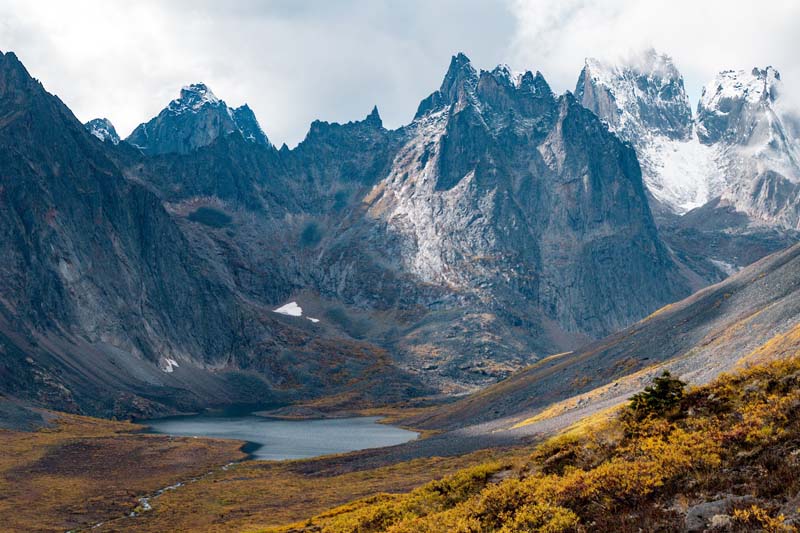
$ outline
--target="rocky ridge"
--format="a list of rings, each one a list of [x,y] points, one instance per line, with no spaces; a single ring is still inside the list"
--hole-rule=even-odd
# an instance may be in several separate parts
[[[238,108],[231,108],[221,100],[203,83],[196,83],[185,86],[181,89],[179,98],[172,100],[167,107],[151,120],[138,126],[125,140],[145,153],[151,155],[170,153],[187,153],[210,144],[219,137],[238,132],[248,142],[269,146],[269,141],[257,121],[252,111],[246,104]]]

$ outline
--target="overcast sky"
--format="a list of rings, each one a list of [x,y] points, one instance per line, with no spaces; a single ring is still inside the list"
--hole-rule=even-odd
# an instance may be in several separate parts
[[[650,46],[673,56],[684,77],[694,107],[703,84],[722,69],[772,65],[780,69],[788,94],[800,85],[800,0],[498,0],[494,2],[467,0],[358,0],[120,1],[0,0],[0,51],[15,51],[31,73],[63,99],[83,122],[98,116],[109,117],[123,137],[163,108],[185,84],[203,80],[232,107],[248,102],[273,143],[294,145],[304,137],[311,120],[345,121],[363,118],[376,103],[388,128],[409,122],[419,101],[439,86],[452,53],[464,51],[479,69],[506,62],[515,70],[540,70],[558,93],[573,89],[585,56],[613,59]]]

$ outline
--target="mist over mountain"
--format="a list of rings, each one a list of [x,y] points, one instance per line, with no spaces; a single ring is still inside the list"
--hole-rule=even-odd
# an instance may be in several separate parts
[[[670,58],[651,49],[618,65],[588,59],[576,85],[576,98],[602,118],[609,128],[635,147],[661,235],[674,250],[704,276],[712,280],[714,269],[725,276],[750,263],[760,254],[779,250],[797,240],[797,226],[794,214],[798,204],[793,187],[798,175],[797,162],[798,140],[794,116],[780,98],[780,76],[774,68],[722,72],[706,86],[694,115],[684,88],[683,77]]]

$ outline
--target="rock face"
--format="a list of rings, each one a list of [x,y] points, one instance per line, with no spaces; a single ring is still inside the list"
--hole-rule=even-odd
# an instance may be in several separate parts
[[[291,297],[321,306],[320,313],[352,335],[388,347],[403,367],[442,391],[458,391],[492,382],[544,354],[572,349],[585,339],[604,335],[691,291],[684,272],[660,241],[648,207],[635,155],[570,95],[556,97],[540,73],[512,74],[506,66],[478,73],[463,54],[454,57],[439,89],[421,102],[412,124],[394,131],[385,130],[376,108],[363,120],[345,124],[313,123],[305,140],[294,150],[257,146],[233,135],[219,138],[202,150],[121,161],[129,177],[155,185],[176,215],[189,215],[201,205],[226,212],[236,222],[218,230],[195,224],[181,225],[192,243],[248,296],[278,306]]]
[[[374,385],[386,391],[396,383],[405,384],[404,397],[415,388],[392,368],[384,350],[352,339],[335,338],[328,329],[311,330],[312,322],[284,320],[247,297],[204,256],[197,252],[176,219],[149,187],[123,177],[115,159],[128,153],[123,146],[97,142],[62,103],[31,78],[13,53],[0,55],[0,250],[4,257],[0,270],[0,392],[55,408],[99,414],[145,414],[194,409],[208,404],[263,403],[344,390],[358,382],[367,370]],[[368,390],[373,386],[360,382],[359,389]]]
[[[84,124],[87,130],[93,135],[104,142],[109,142],[116,145],[120,142],[120,138],[117,133],[112,123],[107,118],[96,118]]]
[[[248,142],[269,145],[269,142],[247,104],[233,110],[223,101],[217,98],[205,84],[197,83],[181,88],[180,97],[172,101],[159,115],[148,122],[140,125],[125,140],[149,155],[172,153],[184,154],[208,145],[218,138],[226,136],[234,132],[239,132]]]
[[[610,65],[594,59],[587,59],[576,86],[576,98],[605,121],[611,130],[636,148],[646,185],[657,202],[671,211],[680,214],[704,204],[719,192],[721,177],[713,161],[713,150],[699,142],[694,132],[691,108],[684,87],[683,77],[668,56],[649,50],[640,56],[631,58],[623,65]]]
[[[705,88],[694,121],[679,72],[669,57],[651,51],[620,66],[608,65],[593,59],[588,59],[576,85],[576,97],[605,121],[609,128],[635,147],[662,236],[678,255],[707,281],[715,281],[760,257],[796,242],[798,198],[797,183],[798,143],[794,118],[782,110],[779,100],[780,76],[773,68],[723,72]]]

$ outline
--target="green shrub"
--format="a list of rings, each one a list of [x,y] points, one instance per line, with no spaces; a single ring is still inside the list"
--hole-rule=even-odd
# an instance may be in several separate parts
[[[672,376],[667,370],[661,376],[656,377],[652,385],[648,386],[641,392],[634,395],[630,400],[628,408],[634,415],[636,419],[640,420],[650,416],[667,416],[674,413],[683,398],[686,383]]]

